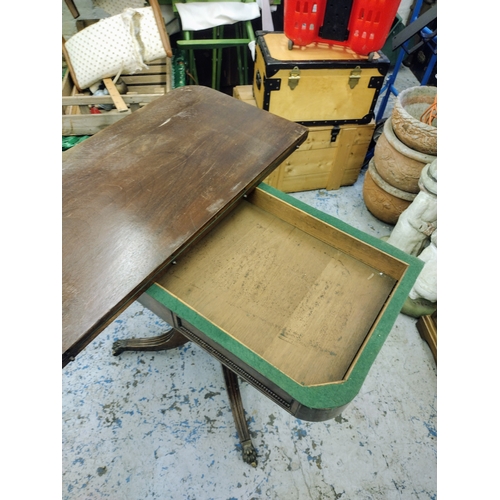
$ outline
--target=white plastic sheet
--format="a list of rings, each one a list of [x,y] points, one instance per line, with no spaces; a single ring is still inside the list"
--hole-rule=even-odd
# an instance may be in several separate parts
[[[237,22],[251,20],[260,17],[260,9],[256,2],[245,3],[239,2],[195,2],[191,3],[177,3],[176,5],[181,19],[182,29],[186,31],[197,31],[223,25],[233,24]]]

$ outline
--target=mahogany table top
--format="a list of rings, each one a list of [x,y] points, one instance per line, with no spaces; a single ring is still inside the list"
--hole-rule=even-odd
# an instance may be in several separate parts
[[[63,332],[62,341],[63,365],[78,353],[119,314],[151,285],[177,256],[203,234],[244,195],[261,181],[289,155],[307,137],[307,128],[276,116],[206,87],[189,86],[176,89],[63,153],[63,217],[62,221],[63,251]]]

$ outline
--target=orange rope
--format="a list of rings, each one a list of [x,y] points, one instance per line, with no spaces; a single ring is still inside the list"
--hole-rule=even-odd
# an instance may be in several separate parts
[[[419,120],[429,125],[432,125],[433,120],[438,118],[437,117],[437,96],[436,94],[433,104],[428,107]]]

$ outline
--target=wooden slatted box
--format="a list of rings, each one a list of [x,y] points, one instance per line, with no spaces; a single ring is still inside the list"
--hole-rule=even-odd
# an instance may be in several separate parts
[[[62,136],[68,136],[93,135],[108,126],[120,120],[129,114],[168,92],[172,89],[171,70],[171,58],[162,58],[148,64],[149,68],[131,75],[124,74],[120,77],[127,86],[127,93],[121,96],[128,107],[128,111],[120,112],[115,109],[109,111],[99,110],[101,114],[91,114],[90,107],[99,104],[113,104],[112,98],[108,96],[94,96],[88,89],[79,95],[68,70],[65,75],[62,84]]]
[[[304,143],[271,173],[265,180],[267,184],[284,192],[293,192],[319,189],[336,190],[340,187],[354,184],[359,176],[375,127],[375,123],[373,119],[369,124],[363,125],[352,124],[344,125],[327,125],[312,127],[308,127],[309,131],[308,137]],[[256,106],[252,85],[234,87],[233,96],[249,104]]]

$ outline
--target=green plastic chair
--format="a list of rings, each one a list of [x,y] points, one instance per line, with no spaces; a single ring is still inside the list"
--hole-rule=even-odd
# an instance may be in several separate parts
[[[239,85],[244,85],[248,84],[248,70],[249,66],[248,49],[248,45],[251,41],[255,41],[255,36],[251,21],[242,21],[234,23],[235,34],[235,38],[225,38],[225,25],[217,26],[211,29],[211,38],[195,38],[195,33],[202,33],[206,36],[207,29],[199,32],[181,30],[182,36],[182,40],[177,41],[178,48],[187,50],[188,59],[188,63],[193,79],[198,83],[198,77],[196,69],[196,63],[194,51],[202,49],[212,49],[212,64],[211,87],[220,91],[222,66],[222,51],[224,48],[235,47],[237,56],[238,74]],[[168,4],[173,6],[174,12],[178,15],[176,4],[181,3],[221,1],[221,0],[159,0],[159,4]],[[254,2],[257,0],[222,0],[245,3],[246,2]]]

